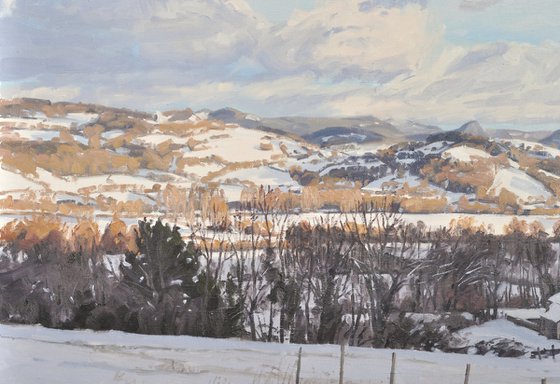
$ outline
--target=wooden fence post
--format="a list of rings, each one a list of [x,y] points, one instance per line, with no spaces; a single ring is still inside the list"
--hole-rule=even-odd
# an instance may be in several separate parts
[[[542,378],[541,380],[541,384],[547,384],[547,379],[546,378]]]
[[[302,347],[300,347],[298,353],[297,363],[296,370],[296,375],[295,384],[300,384],[300,377],[301,367],[301,363]]]
[[[541,354],[540,347],[538,347],[537,350],[537,352],[539,360],[540,360],[542,359]]]
[[[392,359],[390,375],[390,384],[395,384],[396,368],[396,354],[394,351],[392,354]]]
[[[340,359],[339,378],[339,384],[343,384],[344,378],[344,359],[345,349],[345,345],[343,342],[340,346]]]
[[[471,367],[471,366],[469,362],[466,366],[465,376],[464,383],[465,384],[469,384],[470,371]]]

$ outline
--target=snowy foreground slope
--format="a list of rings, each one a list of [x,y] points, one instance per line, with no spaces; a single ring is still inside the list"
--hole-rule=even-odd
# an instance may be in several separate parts
[[[47,329],[37,326],[0,325],[0,377],[2,383],[152,383],[216,383],[293,383],[298,346],[188,337],[146,336],[118,332],[64,331]],[[397,351],[397,384],[463,383],[465,363],[471,363],[472,367],[470,383],[538,383],[545,376],[548,384],[560,383],[560,361],[505,358],[410,351]],[[349,348],[346,356],[345,383],[389,383],[391,351],[360,348]],[[339,346],[305,346],[303,350],[302,383],[338,383]]]

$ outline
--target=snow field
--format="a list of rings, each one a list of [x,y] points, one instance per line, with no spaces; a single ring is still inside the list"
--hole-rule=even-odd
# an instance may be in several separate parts
[[[519,169],[512,168],[508,169],[500,169],[496,174],[492,185],[489,190],[490,193],[498,196],[504,187],[509,191],[512,192],[525,202],[529,202],[533,200],[540,199],[545,200],[552,196],[552,195],[541,182],[531,177]]]
[[[453,147],[443,152],[443,158],[450,158],[454,160],[465,162],[469,162],[477,158],[482,158],[484,159],[492,156],[486,152],[482,150],[463,145],[461,146]]]
[[[521,343],[528,348],[535,350],[540,347],[541,349],[548,348],[556,341],[550,340],[543,336],[538,334],[530,329],[518,326],[505,319],[498,319],[478,325],[469,327],[457,332],[457,335],[466,341],[467,345],[473,345],[480,341],[488,341],[494,338],[506,338],[514,340]],[[530,309],[522,309],[518,310],[521,315],[526,314],[525,312],[531,313]],[[509,311],[514,315],[515,311]],[[539,313],[536,310],[531,312]],[[560,374],[560,365],[558,368]]]
[[[23,384],[40,382],[65,384],[76,383],[92,384],[113,383],[201,383],[259,384],[268,383],[293,383],[298,345],[256,343],[247,341],[210,339],[184,336],[147,336],[118,332],[66,331],[46,329],[39,326],[22,326],[0,325],[0,375],[6,382]],[[541,377],[546,377],[548,384],[560,384],[560,361],[500,358],[489,356],[477,356],[397,350],[396,380],[398,384],[463,383],[465,364],[471,363],[470,384],[540,383]],[[383,350],[349,347],[345,359],[345,383],[388,383],[392,350]],[[338,383],[338,372],[340,347],[332,345],[303,345],[301,378],[303,383]]]
[[[217,178],[216,181],[222,181],[230,179],[236,179],[243,181],[255,182],[256,185],[266,185],[285,186],[300,187],[297,183],[293,181],[288,172],[273,167],[265,166],[255,168],[247,168],[235,170]],[[240,196],[238,196],[233,200],[238,200]]]

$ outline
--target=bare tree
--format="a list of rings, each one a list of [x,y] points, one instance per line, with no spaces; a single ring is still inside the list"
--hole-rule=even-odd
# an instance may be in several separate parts
[[[353,223],[353,231],[361,252],[357,254],[355,261],[359,272],[363,278],[369,298],[369,314],[372,331],[374,335],[374,345],[384,346],[386,323],[395,302],[395,298],[408,279],[408,275],[413,265],[412,260],[416,252],[418,239],[413,230],[413,226],[404,224],[402,216],[398,211],[398,207],[385,201],[380,204],[364,203],[361,208],[359,214],[354,216]]]

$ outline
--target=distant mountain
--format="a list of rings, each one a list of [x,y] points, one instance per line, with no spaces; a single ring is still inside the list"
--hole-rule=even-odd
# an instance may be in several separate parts
[[[269,130],[278,133],[282,132],[294,134],[307,138],[310,142],[325,145],[332,145],[376,141],[383,141],[394,142],[410,140],[423,140],[431,134],[442,131],[439,127],[417,123],[413,121],[407,121],[400,123],[393,120],[382,120],[373,116],[347,117],[305,117],[293,116],[270,118],[261,117],[243,112],[232,108],[223,108],[209,113],[209,118],[254,129],[255,128]]]
[[[303,136],[304,139],[311,143],[323,146],[340,145],[352,143],[361,143],[382,141],[385,137],[377,133],[359,128],[337,127],[328,127]]]
[[[408,140],[423,141],[429,136],[438,133],[443,131],[440,127],[432,125],[428,125],[409,120],[402,122],[398,122],[391,120],[388,121],[396,127],[405,134]]]
[[[544,138],[539,141],[540,143],[551,146],[555,147],[560,148],[560,130],[556,130]]]
[[[526,131],[511,129],[488,129],[487,131],[492,138],[503,139],[508,139],[515,140],[513,139],[538,142],[551,135],[551,131]]]
[[[232,108],[223,108],[218,110],[209,112],[207,117],[210,119],[223,121],[224,123],[233,124],[237,124],[243,126],[247,128],[255,128],[260,125],[260,118],[252,118],[252,115],[243,112]]]
[[[486,141],[490,136],[488,132],[476,121],[471,121],[464,124],[455,130],[439,132],[428,136],[426,140],[429,144],[430,143],[441,141],[445,141],[458,143],[470,140]]]
[[[489,136],[488,132],[480,125],[478,121],[470,121],[460,126],[456,131],[460,133],[469,135],[473,136],[482,137],[488,138]]]

